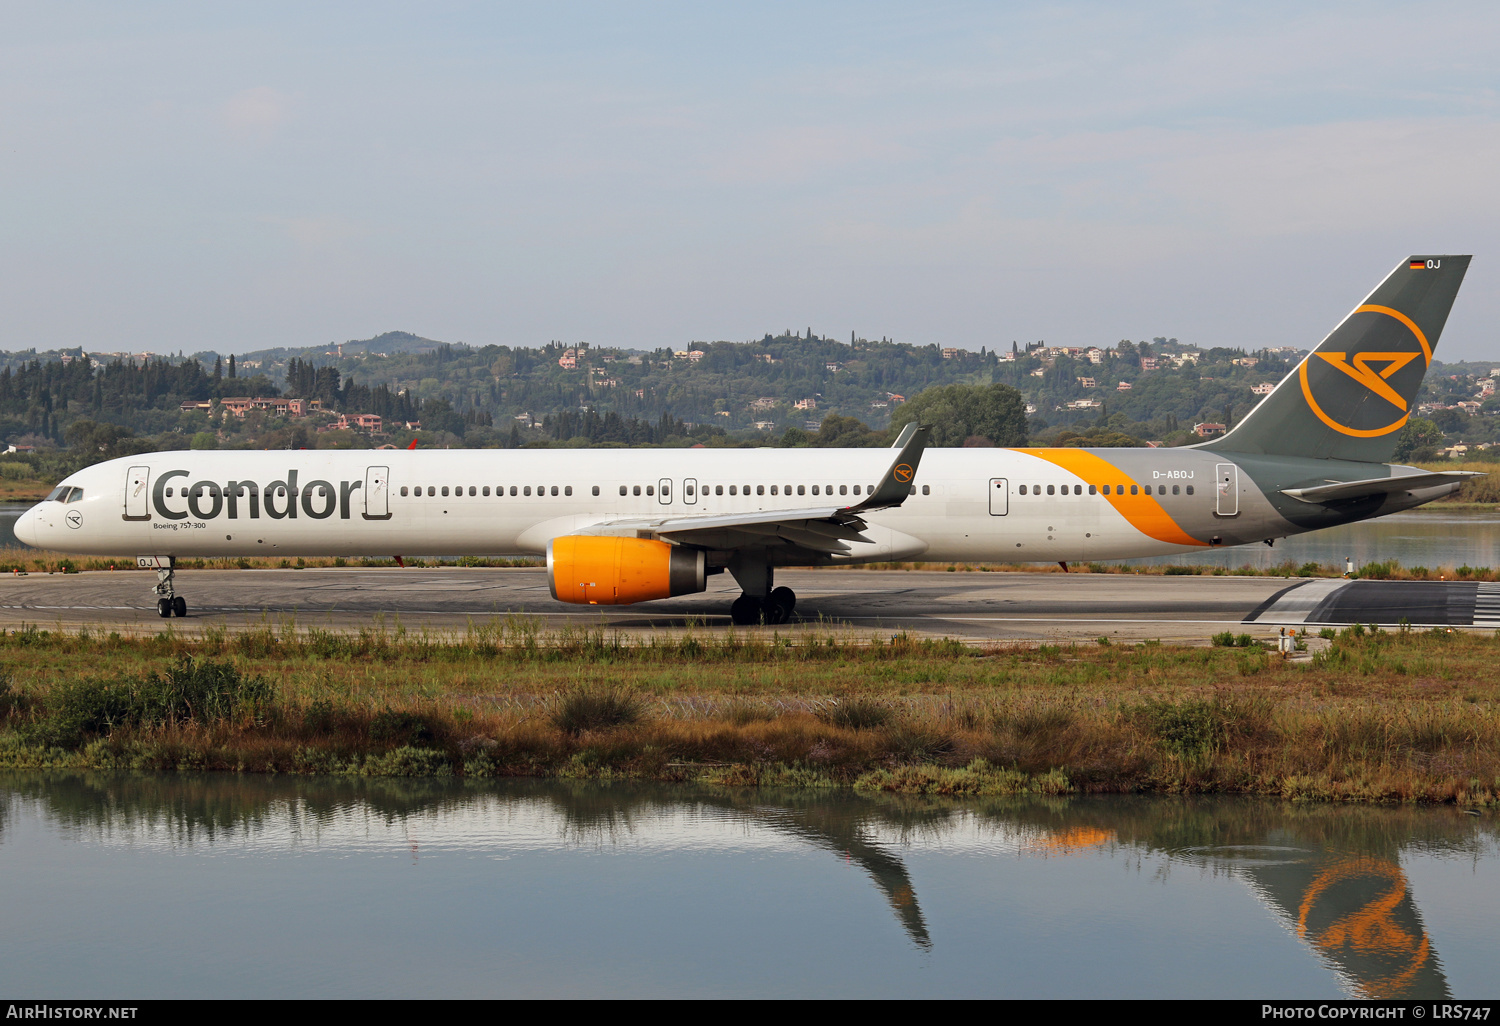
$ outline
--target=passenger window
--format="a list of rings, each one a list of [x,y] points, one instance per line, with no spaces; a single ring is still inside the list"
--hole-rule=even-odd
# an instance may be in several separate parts
[[[737,486],[731,485],[729,488],[729,495],[733,496],[737,495]]]
[[[861,494],[861,485],[853,485],[852,490],[853,494],[857,496]]]
[[[572,486],[564,486],[564,496],[572,496]],[[554,488],[553,494],[556,494],[556,489]]]
[[[805,486],[801,485],[797,485],[797,494],[800,496],[806,494],[805,490]]]
[[[815,496],[820,494],[818,485],[812,485],[811,488],[811,494]]]
[[[427,495],[431,497],[436,495],[436,486],[427,486]],[[418,491],[420,492],[420,488]]]
[[[1172,485],[1172,494],[1176,495],[1180,494],[1180,489],[1178,485]]]
[[[765,493],[765,485],[756,485],[756,494],[763,496]]]
[[[600,486],[596,485],[592,487],[592,496],[600,496]]]
[[[471,498],[476,496],[476,486],[468,486],[468,493]]]
[[[48,501],[61,501],[61,497],[65,494],[65,489],[60,488],[55,490],[52,494],[48,496]],[[169,498],[174,496],[174,488],[168,487],[165,494]]]
[[[772,495],[778,495],[778,486],[772,485],[770,489]]]
[[[1157,489],[1157,495],[1166,495],[1166,485],[1159,485]]]
[[[525,486],[523,490],[523,494],[528,497],[532,495],[532,490],[531,486]]]
[[[653,496],[655,492],[654,486],[650,485],[647,485],[645,490],[647,496]]]
[[[1088,494],[1095,495],[1097,486],[1092,484],[1088,486]]]
[[[930,495],[930,486],[926,485],[922,485],[922,493],[925,497],[925,495]]]
[[[848,486],[844,485],[839,485],[839,495],[846,495],[848,490]]]
[[[627,486],[623,485],[619,485],[619,496],[626,496],[628,492]]]
[[[722,496],[724,493],[724,487],[721,485],[717,485],[715,488],[715,496]]]
[[[408,486],[402,486],[400,490],[400,494],[403,498],[408,496]]]
[[[1023,484],[1018,487],[1019,494],[1024,495],[1028,494],[1027,486]]]
[[[691,500],[695,498],[696,493],[693,485],[690,484],[685,486],[685,495],[686,499]]]
[[[488,497],[490,494],[490,486],[483,486],[480,494],[484,497]]]
[[[1130,487],[1130,495],[1138,495],[1138,486],[1133,484]]]
[[[1186,495],[1194,495],[1194,485],[1186,485]]]
[[[512,497],[516,496],[518,491],[517,486],[512,485],[514,486],[510,486],[509,493]]]
[[[637,485],[632,487],[632,492],[634,496],[640,496],[642,492],[641,486]]]
[[[445,497],[449,496],[449,486],[441,486],[441,496]]]
[[[1055,486],[1049,484],[1046,489],[1048,495],[1055,495]]]

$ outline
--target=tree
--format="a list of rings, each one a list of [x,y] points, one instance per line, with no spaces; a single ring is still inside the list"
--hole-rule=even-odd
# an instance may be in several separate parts
[[[1393,455],[1395,460],[1422,459],[1431,459],[1444,441],[1443,430],[1434,421],[1424,418],[1411,418],[1398,434]]]
[[[823,420],[816,435],[811,439],[811,444],[816,447],[881,447],[887,443],[887,433],[874,431],[861,421],[853,417],[830,415]]]
[[[994,384],[987,386],[950,385],[931,388],[923,391],[901,406],[892,418],[892,431],[898,431],[908,423],[916,422],[933,426],[932,445],[940,447],[960,447],[972,436],[980,436],[999,446],[1023,446],[1027,444],[1027,427],[1024,400],[1019,391],[1006,385]]]

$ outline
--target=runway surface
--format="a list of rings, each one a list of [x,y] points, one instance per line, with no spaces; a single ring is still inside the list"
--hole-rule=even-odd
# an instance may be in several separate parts
[[[916,571],[782,570],[775,579],[798,593],[796,623],[778,628],[750,628],[794,633],[831,628],[886,636],[897,630],[976,641],[1057,641],[1111,638],[1205,643],[1209,635],[1226,630],[1270,637],[1284,624],[1312,626],[1364,623],[1500,628],[1500,584],[1307,580],[1286,578]],[[340,569],[178,571],[177,587],[188,603],[189,617],[169,621],[177,631],[293,620],[300,626],[351,630],[376,624],[452,629],[515,613],[537,618],[544,629],[601,625],[628,632],[729,627],[728,607],[738,591],[728,574],[712,577],[707,593],[627,607],[576,607],[551,600],[544,571],[538,568]],[[152,572],[130,571],[0,577],[0,627],[13,630],[23,624],[156,632],[167,623],[156,615]]]

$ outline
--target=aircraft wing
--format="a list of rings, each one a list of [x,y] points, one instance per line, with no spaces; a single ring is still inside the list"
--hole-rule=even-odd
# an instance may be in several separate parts
[[[752,545],[783,544],[825,554],[851,551],[849,543],[873,543],[863,533],[868,525],[861,514],[901,505],[914,490],[912,483],[932,429],[909,424],[893,447],[900,450],[872,493],[861,502],[851,505],[789,508],[725,514],[673,514],[611,519],[577,529],[576,534],[643,532],[669,541],[715,548],[734,548]]]
[[[1319,486],[1282,489],[1283,494],[1310,503],[1329,503],[1440,486],[1447,484],[1460,484],[1471,477],[1485,476],[1483,472],[1454,471],[1450,472],[1427,472],[1345,482],[1335,482]]]

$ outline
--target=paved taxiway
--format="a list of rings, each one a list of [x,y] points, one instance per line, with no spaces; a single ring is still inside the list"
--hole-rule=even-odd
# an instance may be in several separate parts
[[[1364,622],[1500,627],[1500,586],[1452,582],[1295,581],[1279,578],[916,571],[782,570],[775,579],[798,592],[797,623],[776,629],[793,632],[836,625],[854,631],[886,634],[897,630],[978,641],[1085,640],[1105,635],[1122,640],[1201,641],[1222,630],[1270,635],[1282,624],[1313,625]],[[179,571],[177,583],[189,606],[189,617],[170,621],[176,629],[190,631],[212,625],[243,626],[292,618],[300,625],[350,630],[375,623],[449,629],[515,612],[539,618],[545,628],[602,624],[629,632],[679,628],[691,623],[710,628],[728,627],[728,606],[738,591],[728,575],[713,576],[707,593],[629,607],[576,607],[551,600],[543,570],[530,568],[340,569]],[[0,577],[0,628],[38,625],[155,632],[162,628],[150,590],[155,574],[133,571]]]

